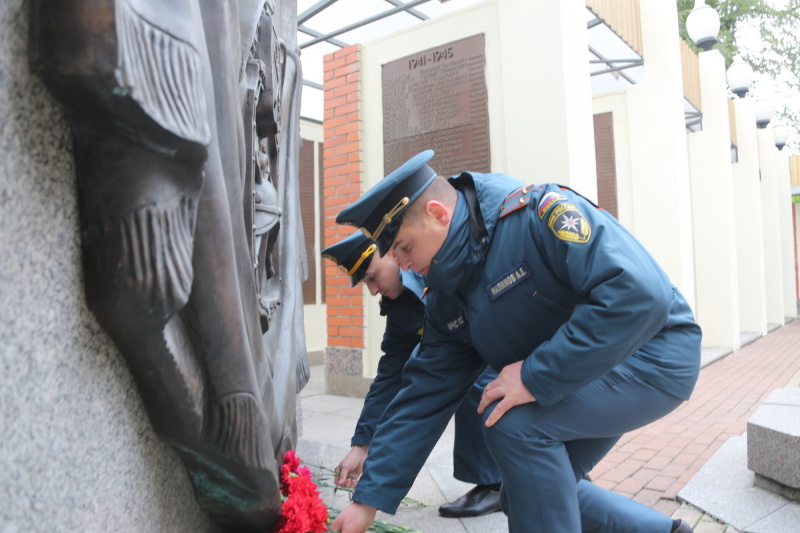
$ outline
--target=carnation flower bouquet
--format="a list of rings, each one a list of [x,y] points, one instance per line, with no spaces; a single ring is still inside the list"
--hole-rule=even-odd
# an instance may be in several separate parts
[[[321,498],[316,484],[313,480],[310,469],[306,466],[300,466],[301,461],[292,449],[285,454],[284,461],[280,473],[282,506],[281,517],[275,526],[274,533],[324,533],[328,528],[328,510]]]
[[[273,533],[323,533],[328,531],[329,522],[339,514],[338,510],[329,508],[323,501],[309,466],[301,466],[301,461],[292,449],[285,454],[280,474],[282,507],[281,512],[281,517],[273,529]],[[419,531],[378,521],[374,521],[368,530],[374,533],[421,533]],[[402,503],[424,506],[424,503],[405,498]],[[334,487],[334,490],[345,490],[351,492],[353,490]],[[328,471],[325,467],[318,466],[319,471]]]

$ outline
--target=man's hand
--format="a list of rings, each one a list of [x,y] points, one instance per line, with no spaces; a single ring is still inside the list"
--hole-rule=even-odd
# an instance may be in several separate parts
[[[486,385],[478,408],[478,413],[482,414],[488,406],[498,400],[499,402],[488,418],[485,425],[491,428],[508,410],[517,405],[533,402],[536,399],[522,382],[521,373],[522,361],[518,361],[503,368],[498,377]]]
[[[363,470],[363,466],[369,450],[369,446],[363,445],[352,446],[351,449],[338,465],[335,471],[337,476],[334,480],[335,485],[351,489],[355,488],[357,481]]]
[[[365,533],[374,520],[377,509],[357,502],[353,502],[344,509],[336,518],[330,526],[329,531],[336,533]]]

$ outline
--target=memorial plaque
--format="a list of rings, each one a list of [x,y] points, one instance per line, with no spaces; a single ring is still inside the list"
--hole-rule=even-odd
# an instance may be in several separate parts
[[[430,165],[443,175],[455,175],[466,170],[484,172],[490,171],[490,152],[487,95],[485,76],[485,39],[483,33],[419,52],[383,65],[382,78],[384,133],[384,163],[387,174],[413,155],[426,149],[432,149],[437,153]]]

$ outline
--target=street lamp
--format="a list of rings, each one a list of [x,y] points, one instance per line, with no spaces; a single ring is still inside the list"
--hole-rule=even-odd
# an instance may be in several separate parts
[[[686,28],[690,37],[696,44],[700,48],[705,51],[710,50],[718,41],[717,37],[720,29],[720,21],[718,13],[704,2],[704,0],[695,0],[694,7],[687,17],[686,22]]]
[[[765,128],[769,123],[773,114],[773,106],[770,100],[761,98],[755,101],[756,123],[759,128]]]
[[[754,74],[751,66],[743,60],[741,56],[737,55],[726,73],[726,79],[730,90],[740,98],[743,98],[747,93],[753,81]]]
[[[775,140],[775,144],[778,150],[782,150],[787,142],[790,130],[789,126],[781,124],[773,127],[773,129]]]

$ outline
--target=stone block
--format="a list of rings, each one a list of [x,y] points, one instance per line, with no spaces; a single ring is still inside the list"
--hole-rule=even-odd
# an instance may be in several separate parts
[[[362,362],[363,350],[356,348],[329,346],[324,350],[324,360],[326,391],[329,394],[361,398],[365,397],[373,380],[363,376],[363,367]]]
[[[795,500],[800,499],[800,387],[774,390],[748,422],[747,437],[747,467],[756,474],[756,485]]]

